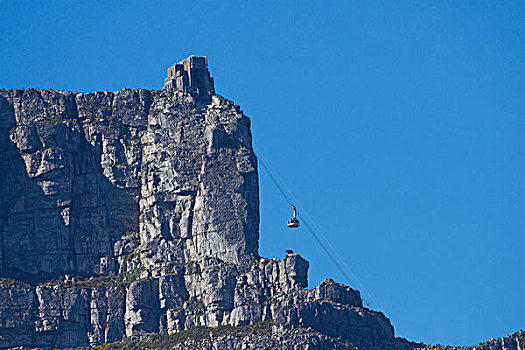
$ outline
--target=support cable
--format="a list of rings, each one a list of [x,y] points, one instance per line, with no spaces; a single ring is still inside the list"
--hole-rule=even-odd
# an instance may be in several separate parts
[[[346,279],[351,284],[351,280],[345,271],[334,257],[327,248],[326,246],[311,227],[302,215],[298,215],[302,220],[305,226],[309,232],[341,273]],[[290,203],[296,203],[301,204],[296,201],[292,201],[291,199],[277,181],[260,157],[258,157],[260,163],[274,184],[278,189],[286,200]]]
[[[367,291],[363,284],[359,282],[359,280],[337,252],[326,236],[322,234],[319,228],[305,211],[304,211],[309,220],[304,220],[304,217],[300,216],[308,230],[330,259],[346,279],[349,284],[353,284],[345,270],[349,272],[354,278],[358,284],[358,288],[364,291],[381,311],[382,307],[373,298],[370,292]],[[286,201],[290,204],[295,203],[304,209],[297,199],[294,197],[288,189],[288,195],[276,178],[262,159],[260,152],[257,157],[258,162],[263,168]],[[338,263],[337,259],[333,256],[319,237],[308,223],[310,220],[320,233],[321,233],[322,237],[334,254],[343,264],[344,268]],[[400,345],[394,336],[390,334],[390,330],[383,322],[379,321],[378,323],[392,340],[395,347],[401,350]],[[239,142],[248,149],[253,152],[254,146],[248,145],[239,138],[238,137]],[[412,348],[404,338],[400,338],[403,342],[403,343],[409,350],[413,350]],[[292,202],[292,198],[296,200]]]
[[[304,208],[291,192],[289,190],[290,195],[287,194],[285,190],[279,183],[268,167],[261,158],[260,153],[257,158],[259,162],[272,181],[284,198],[289,204],[296,203],[306,215],[298,215],[309,232],[323,250],[341,273],[346,279],[349,284],[354,284],[346,272],[347,270],[356,282],[357,287],[366,293],[370,299],[380,310],[383,309],[378,302],[374,299],[372,295],[364,286],[344,261],[330,242],[327,237],[323,234],[321,230],[310,217]],[[395,346],[400,350],[400,345],[394,336],[390,334],[390,331],[386,325],[382,322],[378,322],[384,330],[386,334],[390,336]],[[397,338],[402,340],[404,345],[409,349],[412,350],[412,348],[404,338]],[[326,244],[325,245],[313,228],[309,225],[309,220]],[[333,253],[333,256],[326,246],[327,245]],[[338,260],[341,261],[342,267],[339,263]]]

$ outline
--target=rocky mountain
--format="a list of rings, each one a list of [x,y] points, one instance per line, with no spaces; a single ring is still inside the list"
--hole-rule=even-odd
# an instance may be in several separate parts
[[[253,349],[288,348],[305,349],[412,349],[423,346],[396,338],[390,321],[381,313],[363,307],[359,292],[329,279],[309,290],[307,275],[309,263],[299,255],[291,252],[279,260],[260,257],[258,253],[259,215],[257,160],[251,145],[250,121],[238,106],[215,93],[206,58],[193,56],[169,68],[163,90],[125,89],[116,92],[79,93],[33,89],[0,91],[0,348],[59,348],[91,346],[120,341],[121,347],[130,342],[147,342],[155,334],[167,348]],[[489,349],[523,349],[523,334],[514,347]]]

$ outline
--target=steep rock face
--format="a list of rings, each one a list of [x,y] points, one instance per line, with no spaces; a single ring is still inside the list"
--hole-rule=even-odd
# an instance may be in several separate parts
[[[2,274],[37,279],[68,273],[84,275],[108,274],[129,269],[119,255],[126,244],[114,245],[126,236],[140,236],[141,257],[145,267],[162,264],[177,264],[206,257],[217,257],[232,263],[249,262],[257,258],[258,242],[258,191],[256,163],[251,146],[250,122],[233,103],[215,96],[209,105],[195,105],[187,94],[153,96],[148,90],[122,90],[116,93],[75,94],[67,92],[28,89],[1,92],[1,116],[3,133],[1,166],[2,170]]]
[[[2,91],[2,104],[12,104],[0,117],[4,123],[12,125],[9,136],[11,140],[1,157],[2,194],[2,274],[34,281],[68,273],[83,275],[108,274],[114,270],[113,244],[128,232],[137,232],[139,183],[137,168],[140,164],[140,157],[124,157],[125,152],[132,154],[137,152],[133,143],[121,138],[125,132],[140,133],[140,125],[128,126],[133,117],[146,120],[147,114],[140,110],[137,116],[130,116],[126,109],[136,109],[121,102],[131,92],[124,90],[116,94],[100,93],[87,95],[51,91],[28,90]],[[112,108],[123,119],[116,123],[110,121]],[[150,92],[136,91],[128,100],[138,99],[141,94],[147,98]]]
[[[255,159],[251,146],[250,122],[233,103],[215,95],[210,104],[203,108],[197,108],[190,104],[182,103],[176,99],[156,99],[151,107],[147,130],[142,137],[143,145],[142,175],[140,209],[140,236],[143,247],[141,259],[147,266],[177,264],[209,257],[215,257],[230,263],[249,263],[258,257],[258,184]]]

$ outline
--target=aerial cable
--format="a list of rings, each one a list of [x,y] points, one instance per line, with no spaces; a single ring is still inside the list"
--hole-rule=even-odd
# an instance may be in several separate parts
[[[292,203],[299,204],[305,214],[300,216],[308,230],[340,272],[346,279],[349,284],[354,284],[345,271],[348,271],[356,282],[355,285],[369,296],[371,301],[373,301],[378,307],[379,305],[368,291],[344,261],[330,242],[327,237],[323,234],[321,230],[315,223],[315,222],[306,211],[299,201],[293,195],[291,191],[286,188],[283,181],[283,187],[281,185],[276,177],[263,160],[260,152],[257,153],[256,159],[268,175],[285,200],[291,205],[294,210],[294,219],[295,217],[295,208]],[[254,153],[255,144],[252,139],[251,145],[241,138],[233,136],[239,141],[239,143]],[[310,221],[314,227],[320,234],[326,244],[325,245],[309,224],[306,221]],[[327,244],[336,257],[332,255],[326,246]],[[343,266],[341,266],[336,260],[340,260]]]
[[[288,203],[290,204],[293,203],[293,202],[283,189],[279,184],[272,174],[268,168],[262,160],[260,155],[257,156],[259,162],[270,178],[274,184]]]
[[[309,232],[323,250],[341,273],[346,279],[348,283],[353,284],[352,281],[346,272],[347,271],[352,275],[359,289],[363,290],[379,309],[383,309],[368,290],[363,285],[337,252],[337,251],[326,237],[304,209],[303,211],[307,219],[301,215],[301,219]],[[259,153],[258,160],[259,162],[274,184],[278,189],[286,201],[291,204],[294,209],[294,218],[295,216],[295,208],[292,203],[291,198],[292,196],[294,198],[294,202],[302,207],[299,202],[289,190],[290,195],[288,195],[272,173],[267,165],[262,160]],[[386,334],[390,336],[395,346],[400,350],[400,345],[394,336],[390,334],[388,327],[382,321],[377,323],[384,329]],[[314,230],[309,224],[310,220],[313,226],[314,226],[336,257],[333,256]],[[409,349],[411,348],[404,338],[400,338]],[[337,260],[340,260],[343,265],[342,267]]]
[[[300,215],[301,218],[309,232],[341,273],[346,278],[347,282],[354,285],[367,294],[371,301],[379,307],[379,303],[373,298],[371,293],[367,290],[357,277],[344,261],[330,242],[327,237],[323,234],[321,229],[315,224],[315,222],[297,199],[284,184],[284,181],[282,187],[277,178],[263,160],[259,151],[257,158],[262,167],[268,175],[273,183],[287,202],[293,206],[292,203],[298,204],[304,214]],[[308,221],[314,226],[315,230],[308,224]],[[316,230],[321,237],[322,241],[315,232]],[[328,248],[333,252],[331,254]],[[352,280],[349,276],[349,273],[352,277]],[[326,241],[324,244],[322,240]],[[337,261],[341,261],[341,264]],[[353,283],[354,280],[357,283]]]
[[[312,229],[306,220],[302,219],[302,220],[305,226],[317,242],[328,256],[334,264],[350,284],[351,280],[345,272],[343,268],[341,267],[337,261],[330,253],[326,247],[318,237]]]
[[[312,236],[320,246],[341,273],[346,279],[349,284],[353,284],[345,270],[349,272],[357,283],[356,282],[357,287],[365,292],[379,309],[383,309],[373,297],[371,293],[367,290],[337,252],[326,236],[322,232],[320,228],[314,222],[305,210],[303,210],[307,219],[307,220],[301,215],[301,219]],[[294,218],[295,216],[295,208],[292,203],[299,204],[300,207],[304,208],[292,193],[292,192],[287,189],[283,182],[283,187],[281,185],[272,172],[262,159],[261,153],[259,151],[256,157],[258,162],[262,167],[270,178],[285,200],[291,205],[294,210]],[[400,350],[400,346],[393,335],[390,335],[389,330],[383,322],[378,322],[385,332],[392,339],[395,346]],[[336,257],[333,256],[319,237],[308,223],[310,220]],[[237,138],[242,145],[254,153],[254,145],[247,145],[244,141],[239,138]],[[408,348],[410,350],[412,349],[404,338],[400,338]],[[340,265],[337,260],[340,260],[343,266]],[[253,139],[251,144],[254,144]]]
[[[277,175],[273,175],[268,166],[264,163],[259,155],[258,157],[259,161],[268,175],[286,200],[290,203],[294,202],[300,206],[302,214],[300,216],[305,225],[310,233],[318,243],[341,273],[346,279],[348,283],[353,284],[367,294],[371,301],[379,307],[379,303],[373,298],[371,293],[367,290],[359,279],[347,265],[329,240],[305,209],[305,208],[285,186],[286,185],[281,186],[277,180]],[[352,275],[352,279],[348,276],[348,275]],[[341,263],[339,265],[338,259]]]
[[[354,284],[346,272],[347,270],[356,282],[355,286],[367,294],[371,301],[380,309],[382,308],[372,295],[364,286],[344,261],[330,242],[327,237],[323,234],[321,229],[315,223],[308,214],[302,205],[292,193],[285,185],[283,180],[281,185],[277,178],[277,173],[275,176],[263,160],[264,159],[259,151],[257,157],[258,162],[263,168],[283,197],[294,209],[294,215],[295,213],[295,208],[292,202],[297,204],[304,209],[302,209],[305,214],[300,216],[307,229],[312,236],[341,273],[349,284]],[[326,244],[325,245],[316,233],[308,223],[309,221],[320,234]],[[254,147],[245,144],[242,140],[238,139],[241,144],[254,152]],[[388,335],[389,334],[387,327],[380,322],[380,323]],[[399,347],[393,336],[392,338],[397,347]],[[328,246],[334,255],[331,254],[326,245]],[[340,260],[341,264],[337,261]]]
[[[298,215],[304,223],[306,228],[337,268],[346,279],[349,284],[354,284],[351,279],[343,268],[338,262],[336,258],[331,254],[329,250],[323,242],[308,223],[308,221],[311,221],[309,216],[305,212],[307,219],[306,221],[304,215]],[[263,168],[285,199],[293,206],[291,203],[295,202],[300,205],[300,203],[296,199],[292,202],[291,198],[280,185],[277,180],[269,169],[269,168],[262,160],[260,156],[258,156],[258,159]],[[335,252],[334,247],[330,245],[331,250]],[[324,240],[329,244],[329,243],[326,237],[323,237]],[[340,256],[336,256],[341,260],[342,260]],[[294,212],[295,215],[295,209]]]

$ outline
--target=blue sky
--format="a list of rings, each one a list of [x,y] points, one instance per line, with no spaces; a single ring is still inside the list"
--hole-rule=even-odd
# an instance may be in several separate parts
[[[210,70],[215,79],[217,92],[239,104],[252,121],[255,149],[299,201],[299,214],[307,212],[361,282],[346,281],[303,228],[288,231],[283,225],[292,212],[266,174],[260,171],[261,221],[260,254],[280,258],[289,247],[309,259],[311,287],[327,276],[367,291],[364,299],[391,318],[398,335],[429,343],[468,345],[525,328],[525,140],[525,3],[520,1],[238,1],[0,1],[0,88],[38,87],[77,91],[118,90],[124,87],[161,88],[167,67],[191,54],[208,56]]]

